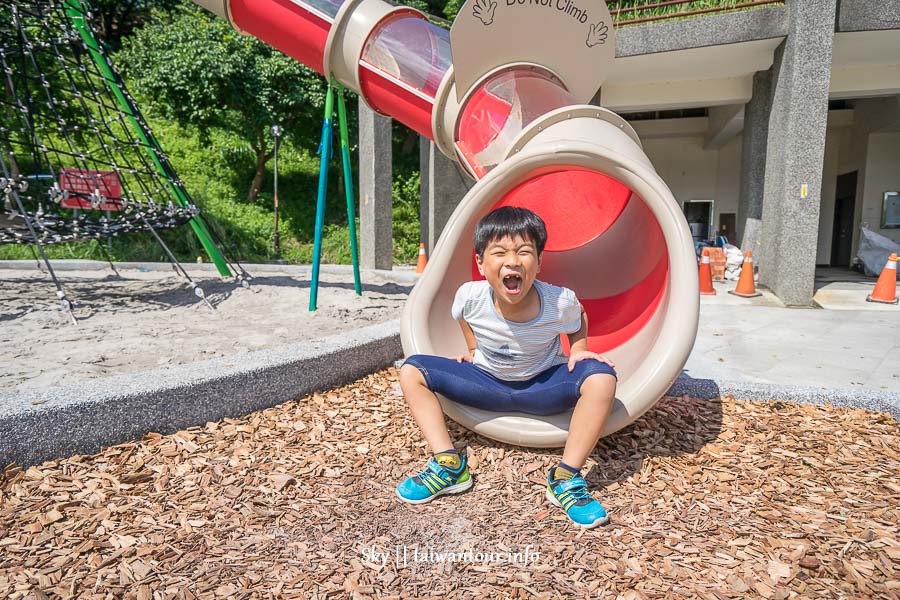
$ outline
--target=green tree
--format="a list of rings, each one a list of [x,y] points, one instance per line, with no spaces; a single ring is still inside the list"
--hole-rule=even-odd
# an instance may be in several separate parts
[[[224,21],[199,9],[189,8],[175,14],[171,19],[155,19],[124,40],[116,60],[129,86],[156,111],[182,125],[197,127],[202,135],[214,128],[235,132],[249,146],[255,157],[255,172],[247,197],[249,202],[255,202],[263,182],[266,165],[275,152],[269,127],[279,123],[287,136],[294,136],[302,144],[320,124],[325,95],[325,84],[315,72],[252,37],[239,34]]]
[[[90,4],[94,25],[94,29],[103,43],[116,50],[121,47],[122,38],[126,37],[150,18],[152,11],[170,11],[178,5],[180,0],[91,0]]]
[[[448,0],[445,4],[442,10],[445,17],[450,20],[453,21],[456,17],[465,1],[466,0]]]

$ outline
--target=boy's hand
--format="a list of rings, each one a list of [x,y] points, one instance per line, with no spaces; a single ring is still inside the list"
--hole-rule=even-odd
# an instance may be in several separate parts
[[[462,355],[454,357],[456,361],[460,363],[465,362],[469,362],[470,364],[473,360],[471,355]]]
[[[576,351],[571,354],[568,363],[568,369],[571,373],[574,369],[575,363],[582,360],[589,359],[595,359],[607,364],[614,369],[615,367],[614,363],[610,360],[601,355],[588,351]]]

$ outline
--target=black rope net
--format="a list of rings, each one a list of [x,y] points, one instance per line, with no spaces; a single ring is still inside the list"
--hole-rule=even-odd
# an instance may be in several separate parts
[[[47,244],[104,238],[140,231],[178,227],[199,213],[153,136],[107,57],[99,50],[110,72],[104,74],[66,10],[65,0],[34,0],[22,3],[0,0],[0,204],[0,243]]]

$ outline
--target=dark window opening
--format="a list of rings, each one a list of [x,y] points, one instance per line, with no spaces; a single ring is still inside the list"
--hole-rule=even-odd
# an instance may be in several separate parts
[[[837,110],[843,110],[852,108],[848,100],[830,100],[828,106],[828,111]]]
[[[658,111],[646,111],[627,113],[621,114],[625,119],[630,121],[689,118],[704,117],[708,116],[708,108],[696,108],[678,109]]]

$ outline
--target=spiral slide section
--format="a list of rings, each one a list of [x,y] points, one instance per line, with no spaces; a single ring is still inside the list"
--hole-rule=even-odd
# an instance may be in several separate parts
[[[642,150],[639,138],[625,120],[606,109],[586,104],[600,86],[614,55],[614,39],[604,0],[549,2],[542,0],[471,0],[462,8],[451,33],[432,24],[418,11],[375,0],[195,0],[245,33],[254,35],[321,73],[328,73],[361,95],[373,109],[398,120],[430,139],[478,180],[454,212],[406,306],[400,328],[404,352],[451,356],[466,351],[460,327],[449,315],[455,292],[463,282],[478,278],[472,244],[475,223],[493,208],[505,205],[524,206],[540,214],[549,227],[541,278],[574,289],[589,316],[588,347],[613,359],[619,378],[616,402],[603,434],[622,429],[652,407],[679,375],[695,341],[699,310],[697,267],[691,234],[680,208]],[[564,445],[571,413],[543,417],[482,411],[440,398],[447,415],[484,436],[519,445],[549,448]]]

